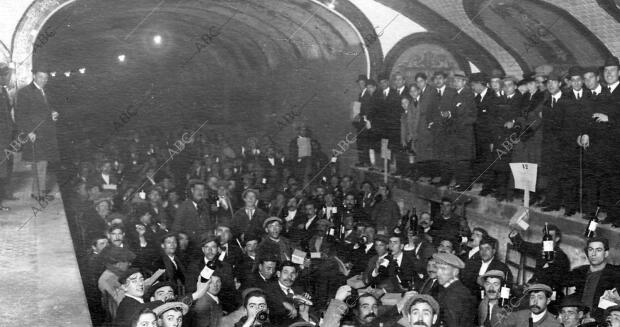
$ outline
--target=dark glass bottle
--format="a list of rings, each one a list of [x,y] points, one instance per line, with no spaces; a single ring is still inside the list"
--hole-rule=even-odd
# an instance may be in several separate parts
[[[409,230],[416,234],[418,219],[418,218],[415,206],[414,208],[413,206],[413,211],[411,216],[409,218]]]
[[[550,235],[547,222],[545,222],[545,226],[543,230],[543,259],[548,262],[553,261],[554,259],[554,242],[552,236]]]
[[[206,268],[207,267],[214,271],[216,270],[217,264],[218,259],[216,257],[215,259],[210,261],[206,264]],[[200,277],[200,281],[203,283],[207,282],[208,280],[201,275]]]

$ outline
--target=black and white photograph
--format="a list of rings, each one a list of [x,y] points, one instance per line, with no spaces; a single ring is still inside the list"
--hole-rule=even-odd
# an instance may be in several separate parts
[[[83,327],[620,327],[620,0],[0,0],[0,326]]]

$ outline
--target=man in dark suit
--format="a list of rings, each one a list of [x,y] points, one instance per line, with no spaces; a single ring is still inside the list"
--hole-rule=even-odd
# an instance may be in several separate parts
[[[196,241],[202,233],[213,230],[214,224],[210,216],[208,208],[204,200],[205,196],[205,185],[204,181],[198,180],[191,180],[189,183],[191,197],[183,202],[176,211],[176,216],[171,229],[174,231],[178,232],[182,231],[187,233],[193,241]]]
[[[231,230],[228,224],[221,223],[216,226],[215,234],[219,239],[219,244],[220,250],[219,261],[225,262],[229,263],[232,267],[234,272],[241,265],[243,258],[243,252],[238,243],[236,239],[233,239]]]
[[[420,177],[434,177],[439,176],[439,170],[436,166],[435,162],[437,154],[433,152],[434,148],[434,142],[432,130],[429,128],[429,124],[432,120],[432,116],[436,110],[438,103],[439,97],[436,89],[427,83],[427,75],[424,73],[419,73],[414,77],[420,93],[419,98],[412,99],[418,103],[419,118],[417,122],[417,127],[413,142],[413,146],[416,156],[415,160],[416,172],[415,181]]]
[[[268,255],[263,255],[260,259],[259,257],[258,265],[256,270],[249,273],[246,277],[240,288],[242,290],[253,287],[259,288],[265,290],[270,283],[275,281],[274,277],[279,260],[279,258],[274,256]]]
[[[565,279],[565,286],[569,287],[575,286],[575,294],[579,294],[583,303],[591,309],[591,316],[601,322],[604,315],[604,311],[598,307],[600,298],[606,290],[610,290],[618,287],[618,280],[620,280],[620,267],[608,263],[609,251],[609,243],[608,239],[601,237],[589,238],[585,249],[589,264],[574,268]]]
[[[496,270],[502,271],[505,277],[505,280],[509,285],[512,284],[513,278],[512,274],[508,266],[495,257],[497,249],[497,239],[487,236],[480,241],[479,249],[480,258],[477,260],[471,260],[467,261],[464,269],[461,274],[461,280],[465,286],[471,290],[473,296],[480,296],[481,287],[478,283],[478,277],[484,275],[487,271]]]
[[[166,271],[163,276],[163,280],[172,282],[175,288],[177,294],[185,294],[182,291],[185,284],[186,267],[176,255],[176,251],[178,243],[177,240],[177,234],[172,232],[164,235],[161,240],[162,253],[154,265],[155,267],[163,269]]]
[[[144,278],[141,272],[136,268],[130,268],[119,277],[119,282],[125,293],[123,298],[119,304],[113,324],[114,326],[119,327],[130,326],[132,317],[143,308],[145,307],[143,298],[144,292]]]
[[[247,189],[242,194],[242,198],[244,202],[244,207],[236,211],[232,218],[231,228],[233,236],[241,239],[243,234],[250,233],[257,235],[263,235],[264,231],[262,227],[263,223],[267,217],[267,214],[262,210],[256,207],[258,201],[257,200],[258,191],[253,189]]]
[[[379,101],[377,108],[370,121],[372,134],[376,135],[376,141],[374,145],[375,153],[379,153],[381,146],[381,139],[388,139],[388,148],[394,151],[393,156],[401,148],[400,139],[400,121],[403,110],[401,107],[400,98],[396,90],[390,87],[390,79],[388,74],[380,74],[378,78],[380,88]]]
[[[386,265],[385,274],[381,275],[376,267],[371,274],[371,280],[377,285],[382,285],[384,284],[393,286],[391,292],[401,292],[408,289],[413,288],[414,279],[413,276],[423,272],[421,271],[415,271],[415,259],[410,254],[403,252],[404,244],[404,240],[402,236],[396,235],[389,236],[389,243],[390,255],[389,259],[384,258],[378,265]]]
[[[454,98],[457,94],[455,89],[446,85],[447,79],[447,73],[438,71],[434,73],[434,82],[438,97],[438,103],[434,111],[430,114],[429,127],[433,135],[433,153],[437,155],[435,159],[439,161],[441,180],[440,185],[446,185],[450,184],[450,180],[446,180],[449,176],[448,167],[448,159],[451,159],[447,155],[450,150],[450,141],[446,136],[446,124],[450,118],[450,111],[454,109]]]
[[[493,121],[499,117],[498,109],[494,104],[497,98],[493,90],[488,88],[489,79],[485,73],[475,73],[470,76],[471,87],[475,93],[476,116],[475,133],[475,161],[476,167],[475,169],[476,175],[482,174],[488,167],[495,159],[495,153],[492,149],[492,145],[497,146],[493,131]],[[484,188],[480,195],[486,195],[489,190],[488,188]],[[481,182],[485,182],[485,178],[482,178]],[[487,180],[488,185],[491,181]]]
[[[606,186],[609,186],[608,190],[601,193],[602,206],[604,210],[609,218],[605,222],[610,222],[616,225],[620,225],[620,209],[618,195],[620,192],[620,179],[617,173],[620,169],[620,157],[616,151],[610,150],[618,148],[618,143],[620,139],[620,130],[617,126],[620,121],[620,87],[618,89],[620,73],[620,62],[617,57],[609,57],[604,64],[604,77],[607,87],[603,89],[601,105],[592,116],[596,123],[609,126],[609,133],[604,134],[604,138],[599,141],[606,150],[603,150],[608,159],[607,161],[600,164],[606,164],[609,173],[611,173],[609,180]],[[595,140],[591,140],[590,144],[595,145]]]
[[[583,78],[588,92],[584,91],[584,108],[587,113],[586,130],[583,134],[579,136],[578,145],[584,149],[580,150],[583,157],[583,194],[582,203],[584,215],[594,214],[597,207],[606,206],[605,201],[607,198],[613,202],[613,198],[606,190],[611,190],[615,172],[614,161],[613,156],[610,156],[608,147],[609,141],[609,136],[612,128],[609,123],[602,122],[593,116],[600,111],[603,104],[605,88],[600,84],[600,69],[594,66],[585,68],[583,72]]]
[[[0,198],[12,197],[10,186],[10,172],[12,172],[13,159],[14,151],[18,150],[21,146],[19,142],[15,143],[12,143],[13,120],[11,115],[12,103],[8,90],[11,75],[9,67],[2,64],[0,66],[0,145],[4,151],[4,155],[0,162]],[[10,208],[0,205],[0,211],[8,211]]]
[[[574,171],[579,169],[579,159],[575,144],[578,133],[568,139],[566,127],[567,119],[579,119],[566,116],[568,112],[572,112],[575,105],[568,97],[564,96],[560,89],[561,77],[557,74],[552,72],[547,81],[547,89],[550,95],[542,114],[543,126],[542,165],[542,175],[547,181],[545,202],[541,204],[543,211],[552,211],[559,210],[561,206],[565,206],[565,214],[569,216],[575,213],[577,208],[577,186]]]
[[[215,266],[214,273],[220,276],[222,286],[219,295],[222,307],[224,311],[231,312],[237,309],[239,304],[237,302],[238,296],[233,277],[233,270],[230,264],[218,260],[219,248],[216,236],[212,233],[205,233],[201,239],[200,243],[203,256],[190,264],[187,270],[186,283],[185,287],[187,295],[196,291],[196,283],[202,277],[202,273],[206,266],[212,262]]]
[[[46,193],[48,191],[47,183],[47,174],[48,164],[52,163],[56,163],[60,161],[56,133],[56,123],[59,117],[59,113],[51,108],[44,88],[47,83],[49,76],[47,70],[42,67],[35,67],[33,70],[34,75],[32,83],[22,88],[18,92],[15,111],[17,124],[21,132],[28,135],[29,141],[24,145],[23,154],[23,160],[33,163],[33,174],[32,197],[39,200],[45,198],[50,201],[54,197]]]
[[[213,274],[207,283],[207,291],[203,296],[196,300],[195,304],[191,308],[189,317],[190,322],[189,326],[194,327],[215,327],[219,326],[219,322],[223,315],[222,304],[218,296],[222,287],[221,277],[216,273]]]
[[[281,326],[288,326],[295,322],[300,320],[299,310],[307,310],[306,305],[302,303],[303,299],[308,299],[311,297],[299,286],[295,285],[298,275],[297,266],[289,261],[285,261],[280,266],[277,272],[277,281],[270,283],[265,290],[267,296],[270,317],[270,321],[277,322]]]
[[[362,88],[357,101],[360,101],[360,113],[354,118],[353,125],[357,131],[357,138],[356,142],[358,154],[358,166],[366,167],[370,165],[369,151],[371,148],[372,139],[368,130],[368,121],[377,104],[376,87],[376,82],[371,79],[367,79],[365,75],[359,75],[357,82],[359,83],[363,83],[364,87]]]
[[[441,310],[439,319],[444,322],[447,327],[470,327],[474,326],[475,307],[475,302],[469,289],[458,279],[459,271],[465,267],[464,263],[455,255],[447,253],[437,253],[432,256],[436,260],[437,270],[437,279],[441,287],[437,296],[437,301],[439,302]]]
[[[304,206],[304,214],[301,219],[293,222],[291,231],[289,231],[290,240],[295,243],[298,242],[307,242],[308,239],[313,236],[314,230],[316,227],[319,219],[317,206],[314,201],[308,200]]]

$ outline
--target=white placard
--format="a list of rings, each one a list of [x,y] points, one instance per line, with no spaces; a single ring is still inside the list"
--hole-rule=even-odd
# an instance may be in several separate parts
[[[103,184],[102,188],[105,190],[112,190],[116,191],[117,189],[117,185],[115,184]]]
[[[352,104],[351,120],[352,119],[353,119],[359,115],[360,114],[361,106],[361,102],[357,101],[353,101]]]
[[[381,158],[386,159],[390,159],[391,157],[391,153],[388,147],[389,140],[387,139],[381,139]]]
[[[292,259],[291,261],[296,264],[303,264],[306,257],[306,252],[296,249],[295,249],[292,255]]]
[[[525,190],[532,192],[536,192],[537,170],[537,164],[529,163],[510,163],[511,170],[513,175],[516,189],[520,189]]]
[[[200,276],[208,280],[209,280],[214,272],[215,271],[207,266],[204,266],[203,270],[201,271]]]
[[[311,255],[311,259],[321,259],[321,252],[311,252],[310,255]]]

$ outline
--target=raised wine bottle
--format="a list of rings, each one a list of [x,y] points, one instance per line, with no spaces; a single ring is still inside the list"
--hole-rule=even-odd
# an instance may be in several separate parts
[[[504,307],[508,305],[508,303],[510,296],[510,289],[507,284],[508,283],[504,282],[500,290],[500,297],[498,300],[498,304],[500,307]]]
[[[598,215],[599,208],[597,208],[595,215],[591,218],[583,235],[587,238],[591,238],[595,236],[595,233],[599,222]]]
[[[543,230],[543,259],[549,262],[554,260],[554,244],[552,236],[550,235],[547,222],[545,222],[545,226]]]
[[[409,218],[409,230],[413,232],[415,235],[415,233],[417,229],[418,216],[417,215],[416,209],[414,206],[412,214]]]

